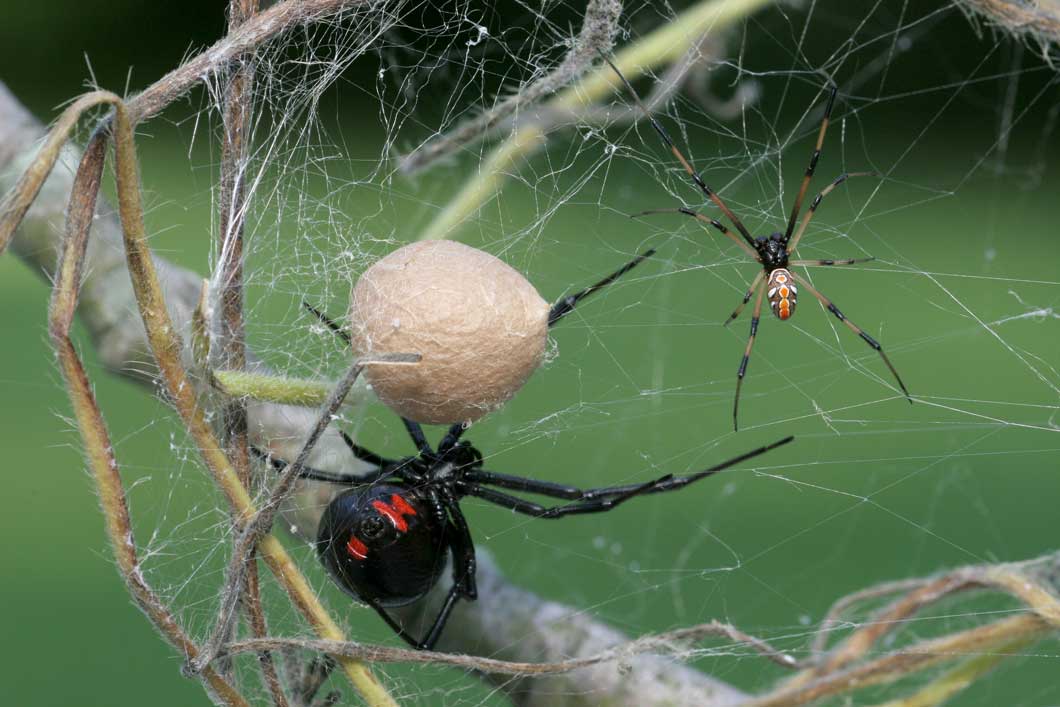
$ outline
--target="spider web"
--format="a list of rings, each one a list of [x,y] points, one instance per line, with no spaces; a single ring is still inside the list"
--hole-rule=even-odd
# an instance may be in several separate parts
[[[800,258],[877,258],[871,264],[798,270],[884,347],[916,400],[909,406],[877,355],[803,291],[795,318],[783,323],[764,313],[743,389],[740,433],[732,433],[731,407],[751,309],[723,328],[758,268],[730,241],[679,214],[629,219],[631,211],[687,206],[721,219],[621,92],[580,114],[556,118],[528,104],[497,124],[488,140],[467,142],[420,174],[404,174],[402,158],[481,114],[559,66],[577,34],[584,8],[571,2],[511,3],[495,9],[433,1],[394,5],[375,17],[351,15],[265,47],[255,64],[253,149],[244,171],[248,195],[247,343],[271,369],[293,376],[336,380],[348,364],[348,351],[301,309],[305,300],[341,319],[351,283],[373,260],[422,233],[504,139],[532,120],[547,121],[547,146],[504,168],[504,186],[450,235],[516,266],[551,301],[592,281],[650,246],[659,254],[555,327],[547,363],[511,403],[467,432],[491,469],[588,487],[645,481],[663,473],[689,473],[792,433],[797,442],[736,471],[678,493],[633,501],[616,512],[548,524],[470,500],[463,504],[478,547],[493,554],[512,582],[584,611],[635,636],[719,618],[806,659],[820,631],[835,641],[868,619],[862,609],[837,628],[819,625],[832,600],[872,584],[978,563],[1016,561],[1054,552],[1060,417],[1060,262],[1055,253],[1058,75],[1036,48],[974,23],[953,5],[883,1],[855,10],[836,2],[773,6],[698,48],[696,64],[672,91],[657,88],[674,75],[664,66],[633,82],[680,148],[755,235],[783,229],[820,121],[826,82],[835,81],[840,93],[809,198],[839,173],[873,170],[881,177],[852,179],[824,199],[799,249]],[[125,465],[143,479],[131,491],[148,576],[201,637],[210,629],[230,535],[228,514],[200,471],[195,451],[163,408],[153,407],[149,423],[127,429],[117,442],[152,440],[180,463],[143,456]],[[1032,647],[953,701],[962,704],[1055,705],[1058,648],[1054,640]],[[190,212],[216,215],[215,195],[201,177],[215,172],[224,81],[218,78],[175,123],[196,175]],[[431,667],[384,669],[402,704],[503,705],[505,698],[463,672]],[[908,639],[960,630],[1016,608],[1011,601],[956,601],[919,615],[873,654]],[[782,676],[747,650],[705,645],[690,653],[695,666],[743,689],[759,691]],[[307,543],[296,554],[310,579],[359,640],[396,641],[382,623],[330,587]],[[341,421],[369,448],[391,458],[412,452],[395,414],[374,404]],[[616,42],[626,46],[672,20],[685,6],[637,2],[624,6]],[[163,230],[188,219],[165,194],[155,194],[151,216],[160,253],[181,246]],[[274,634],[309,635],[273,585],[265,583]],[[918,681],[857,694],[869,704],[908,694]],[[152,167],[145,156],[145,185],[150,191]]]

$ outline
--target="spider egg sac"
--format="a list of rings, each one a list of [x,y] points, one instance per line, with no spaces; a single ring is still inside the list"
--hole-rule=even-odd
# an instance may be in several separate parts
[[[425,424],[449,424],[474,421],[507,402],[541,363],[547,342],[549,306],[522,274],[492,255],[450,240],[414,242],[387,255],[365,271],[353,288],[349,321],[355,355],[389,352],[419,353],[423,359],[415,366],[366,365],[365,375],[380,400],[404,417]]]

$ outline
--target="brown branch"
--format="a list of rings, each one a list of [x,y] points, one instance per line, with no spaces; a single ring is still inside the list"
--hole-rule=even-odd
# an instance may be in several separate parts
[[[989,652],[1015,640],[1039,638],[1056,629],[1036,614],[1026,613],[938,638],[923,641],[875,660],[827,675],[807,684],[777,691],[746,703],[743,707],[792,707],[810,703],[821,698],[865,687],[896,681],[909,675],[957,658]]]
[[[49,312],[49,332],[56,350],[99,495],[106,529],[122,579],[135,602],[165,638],[189,659],[193,659],[199,651],[164,603],[148,584],[141,570],[125,493],[107,429],[82,363],[69,336],[78,298],[78,290],[105,157],[106,136],[98,132],[89,144],[76,175],[68,213],[66,246],[61,257]],[[235,688],[216,671],[212,670],[201,675],[208,689],[218,699],[227,705],[240,706],[248,704]]]
[[[243,371],[246,366],[243,277],[245,220],[247,209],[245,182],[246,164],[249,151],[249,128],[253,109],[254,53],[249,53],[239,58],[227,88],[223,113],[223,134],[219,184],[219,208],[218,271],[220,310],[218,323],[209,339],[217,345],[219,364],[212,367]],[[221,414],[226,450],[244,486],[251,485],[247,407],[244,399],[234,399],[224,404]],[[252,635],[260,638],[268,634],[268,626],[261,599],[258,566],[252,561],[248,565],[242,603]],[[257,655],[262,677],[276,707],[289,707],[271,652],[263,651]],[[231,0],[229,7],[229,35],[257,13],[259,0]]]
[[[293,648],[331,655],[355,658],[374,663],[404,663],[445,665],[497,675],[544,675],[561,674],[605,663],[624,662],[637,655],[649,653],[681,656],[695,652],[687,644],[709,637],[723,637],[732,640],[732,646],[726,648],[727,653],[746,647],[782,667],[791,668],[797,663],[791,656],[773,647],[763,640],[749,635],[728,624],[713,621],[708,623],[653,635],[647,635],[587,657],[556,662],[515,662],[471,655],[434,652],[359,643],[276,637],[258,638],[232,642],[224,647],[224,653],[232,655],[253,651]]]

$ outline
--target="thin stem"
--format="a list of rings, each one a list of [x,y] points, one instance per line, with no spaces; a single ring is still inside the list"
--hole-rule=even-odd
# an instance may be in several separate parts
[[[226,369],[243,370],[246,365],[243,276],[245,219],[247,208],[244,176],[249,152],[249,129],[252,112],[252,93],[254,78],[254,53],[241,56],[227,88],[223,113],[223,135],[219,185],[219,219],[218,260],[220,315],[211,340],[217,344],[218,357]],[[244,486],[251,486],[247,405],[245,398],[231,398],[221,409],[225,448]],[[261,599],[258,566],[253,561],[248,564],[246,583],[241,602],[253,637],[267,636],[268,628]],[[258,654],[262,677],[276,707],[287,707],[288,703],[271,652],[264,651]],[[229,7],[229,35],[258,12],[258,0],[231,0]]]
[[[814,702],[825,697],[884,683],[894,682],[913,673],[922,671],[941,663],[965,656],[995,652],[1016,641],[1035,641],[1055,630],[1041,617],[1032,613],[1026,613],[939,638],[926,640],[879,658],[848,669],[829,673],[810,683],[792,688],[784,688],[745,703],[744,707],[793,707]]]
[[[194,658],[199,652],[198,646],[188,637],[168,608],[148,584],[141,569],[125,493],[107,429],[82,363],[69,336],[77,303],[81,272],[101,178],[107,141],[104,133],[97,133],[87,147],[76,177],[68,211],[66,242],[60,260],[49,313],[49,329],[58,357],[99,496],[107,533],[122,578],[131,596],[165,638],[188,658]],[[210,670],[202,675],[209,690],[224,704],[239,706],[248,704],[235,688],[216,671]]]
[[[171,400],[185,427],[194,440],[208,469],[242,523],[248,523],[257,515],[252,500],[228,460],[207,422],[181,363],[182,342],[170,319],[152,258],[146,243],[134,138],[131,123],[121,100],[113,95],[115,136],[117,195],[128,269],[149,344]],[[343,633],[324,608],[281,543],[269,533],[262,538],[257,549],[287,591],[292,601],[306,617],[321,638],[341,639]],[[371,705],[396,705],[394,701],[364,664],[343,658],[343,669],[363,698]]]
[[[238,641],[225,646],[225,652],[232,655],[263,649],[297,648],[337,656],[356,657],[372,663],[399,662],[403,663],[447,665],[499,675],[544,675],[565,673],[603,663],[627,660],[636,655],[647,653],[682,653],[688,650],[687,644],[711,637],[729,638],[734,646],[747,647],[768,660],[788,669],[796,666],[795,659],[761,639],[745,633],[729,624],[713,621],[707,623],[643,637],[618,645],[588,657],[551,663],[507,661],[471,655],[444,653],[348,642],[275,637]]]

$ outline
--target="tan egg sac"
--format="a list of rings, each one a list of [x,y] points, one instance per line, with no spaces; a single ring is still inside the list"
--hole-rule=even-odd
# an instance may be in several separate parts
[[[549,306],[522,274],[490,254],[456,242],[442,240],[413,243],[388,254],[367,270],[353,288],[349,321],[355,354],[405,352],[422,354],[419,365],[369,365],[365,374],[380,400],[404,417],[424,424],[449,424],[476,420],[509,400],[541,363],[547,340]]]

